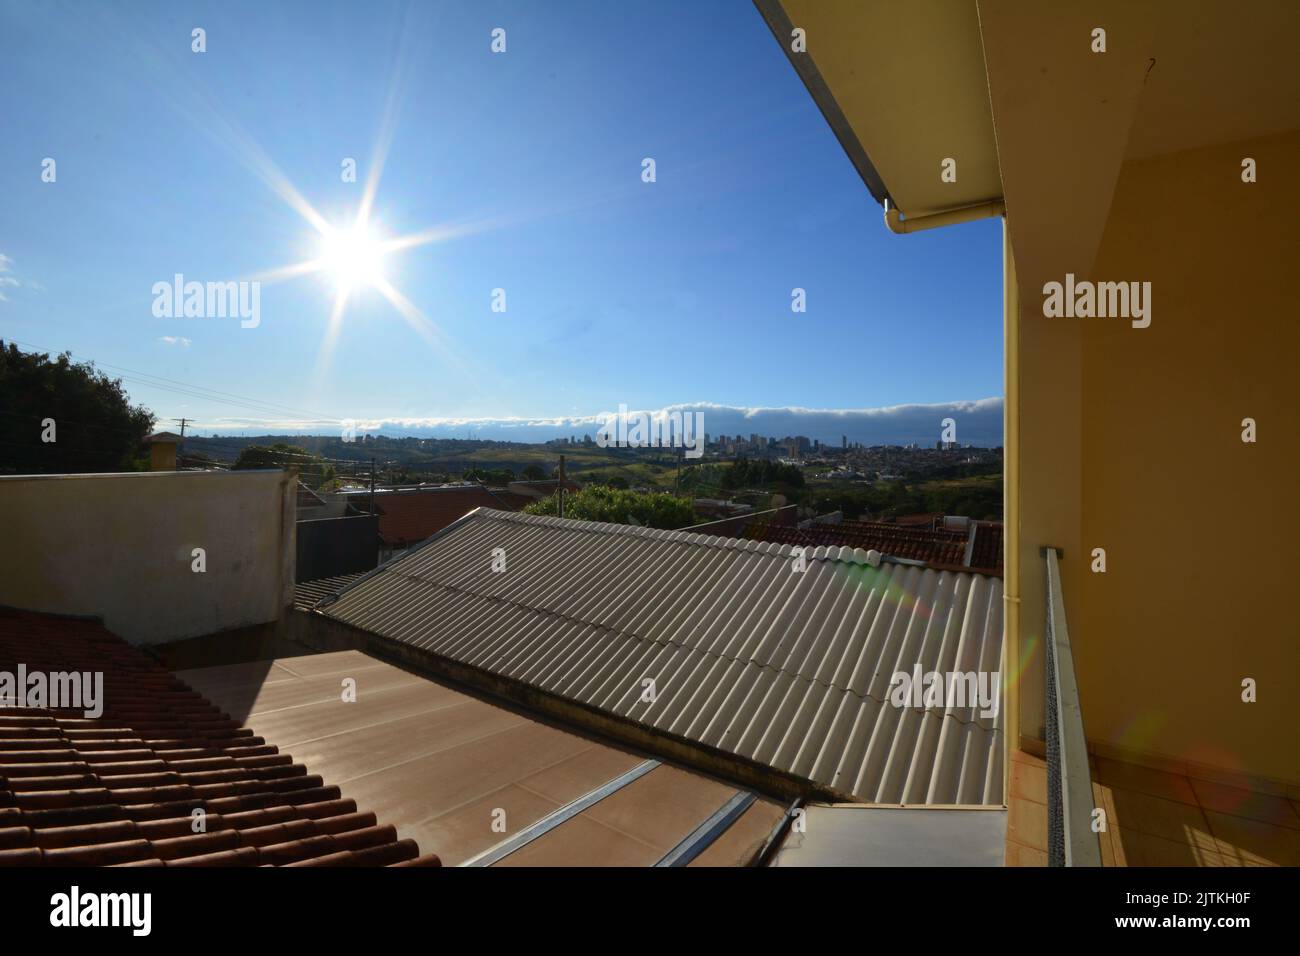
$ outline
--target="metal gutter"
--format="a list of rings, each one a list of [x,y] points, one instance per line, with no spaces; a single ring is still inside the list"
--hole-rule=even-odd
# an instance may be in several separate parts
[[[886,202],[884,217],[887,228],[895,234],[904,234],[989,218],[1005,216],[1005,203],[999,199],[966,206],[929,215],[902,219],[898,208],[891,202]]]
[[[706,820],[655,864],[656,867],[685,867],[723,834],[749,807],[756,799],[756,794],[749,791],[740,791],[735,794]]]
[[[779,0],[753,0],[755,6],[803,83],[850,160],[875,200],[885,206],[891,200],[888,190],[848,120],[842,111],[809,53],[795,53],[791,48],[791,33],[794,28]]]
[[[762,845],[751,861],[750,866],[757,867],[765,866],[784,838],[793,821],[796,812],[802,808],[804,800],[796,798],[789,806],[783,815],[775,824]]]
[[[499,861],[539,838],[600,801],[625,787],[660,765],[658,760],[648,759],[630,770],[560,808],[538,821],[492,847],[461,863],[461,867],[487,867]]]

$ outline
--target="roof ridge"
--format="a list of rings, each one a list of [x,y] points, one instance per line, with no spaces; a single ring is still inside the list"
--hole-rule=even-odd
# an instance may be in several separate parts
[[[465,516],[470,519],[482,512],[484,518],[511,523],[537,524],[568,529],[585,533],[659,538],[692,545],[762,554],[783,559],[792,558],[794,545],[698,533],[675,529],[659,529],[646,527],[507,511],[481,506]],[[869,557],[869,549],[835,545],[804,546],[811,551],[805,554],[805,559],[852,565],[874,567]],[[979,569],[950,566],[931,566],[924,562],[878,552],[881,561],[908,566],[916,566],[940,572],[984,574]]]

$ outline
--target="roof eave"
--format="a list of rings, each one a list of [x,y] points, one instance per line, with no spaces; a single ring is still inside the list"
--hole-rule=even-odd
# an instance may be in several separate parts
[[[883,180],[819,71],[811,54],[807,52],[795,53],[789,42],[794,28],[779,0],[752,0],[797,74],[803,82],[843,149],[875,200],[883,206],[896,206]]]

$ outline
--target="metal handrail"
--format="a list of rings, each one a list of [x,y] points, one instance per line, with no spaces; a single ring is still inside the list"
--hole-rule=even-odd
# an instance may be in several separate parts
[[[1101,866],[1099,837],[1092,827],[1095,807],[1081,710],[1061,586],[1058,553],[1055,548],[1043,548],[1046,565],[1046,609],[1048,801],[1048,853],[1050,866]]]

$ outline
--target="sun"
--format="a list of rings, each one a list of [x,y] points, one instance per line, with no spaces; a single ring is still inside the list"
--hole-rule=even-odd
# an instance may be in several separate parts
[[[322,273],[333,282],[340,291],[347,292],[361,286],[378,286],[384,284],[383,262],[386,250],[384,243],[375,236],[374,232],[367,223],[359,221],[345,228],[330,227],[322,233],[320,264]]]

